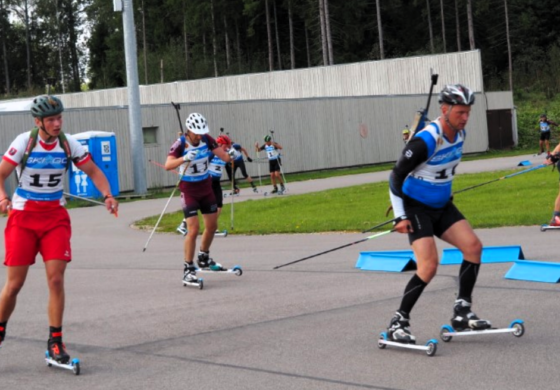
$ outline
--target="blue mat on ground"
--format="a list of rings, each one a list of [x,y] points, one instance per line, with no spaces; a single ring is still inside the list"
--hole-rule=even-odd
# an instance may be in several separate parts
[[[544,262],[528,260],[525,260],[521,262],[517,260],[503,278],[509,279],[550,283],[558,283],[560,280],[560,263]]]
[[[524,255],[520,246],[492,246],[490,247],[484,247],[482,251],[482,263],[492,263],[513,262],[524,259]],[[457,249],[452,248],[448,249],[444,249],[442,258],[440,262],[441,265],[450,265],[461,264],[463,260],[462,253]]]
[[[520,162],[519,162],[518,166],[528,166],[533,164],[528,160],[525,160]]]
[[[411,270],[416,270],[416,263],[410,256],[402,255],[385,255],[381,254],[371,255],[371,254],[366,258],[362,259],[360,269],[368,271],[401,272]]]
[[[359,256],[355,268],[362,268],[363,262],[368,260],[372,257],[381,255],[396,256],[407,256],[415,261],[414,255],[412,250],[397,250],[393,251],[362,251]]]

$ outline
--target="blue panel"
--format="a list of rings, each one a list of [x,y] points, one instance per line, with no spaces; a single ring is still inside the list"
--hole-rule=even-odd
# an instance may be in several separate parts
[[[381,255],[377,256],[369,256],[369,258],[362,260],[361,270],[374,271],[401,272],[408,270],[412,270],[416,269],[416,264],[410,257],[406,256],[394,256]]]
[[[518,166],[528,166],[533,164],[528,160],[525,160],[520,162],[519,162]]]
[[[520,259],[524,259],[524,255],[520,246],[493,246],[489,247],[484,247],[482,251],[482,263],[491,263],[514,262]],[[462,252],[455,248],[451,248],[449,249],[444,249],[442,258],[440,264],[444,265],[461,264],[463,260]]]
[[[529,260],[523,261],[516,261],[503,278],[510,279],[521,280],[538,282],[553,283],[558,283],[560,280],[560,263],[541,262]]]
[[[410,258],[415,261],[416,261],[412,250],[397,250],[393,251],[361,251],[356,264],[356,268],[361,268],[363,261],[368,259],[374,256],[380,256],[378,255],[387,256],[404,256]]]

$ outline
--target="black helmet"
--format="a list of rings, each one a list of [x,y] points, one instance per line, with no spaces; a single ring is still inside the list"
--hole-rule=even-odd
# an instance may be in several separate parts
[[[439,99],[438,100],[440,104],[461,105],[473,105],[475,101],[475,97],[473,92],[468,88],[460,84],[456,84],[452,85],[446,85],[442,90],[439,95]]]
[[[267,135],[264,137],[264,141],[267,142],[271,141],[271,137],[270,135]]]
[[[43,118],[56,115],[62,113],[64,109],[63,105],[60,99],[55,96],[47,95],[41,95],[34,99],[30,109],[32,116],[36,118]]]

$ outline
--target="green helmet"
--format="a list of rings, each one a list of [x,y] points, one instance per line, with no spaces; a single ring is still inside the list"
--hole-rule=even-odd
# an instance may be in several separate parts
[[[270,135],[267,135],[264,137],[264,141],[267,142],[271,141],[271,137]]]
[[[34,99],[30,110],[33,117],[38,118],[43,118],[56,115],[62,113],[64,109],[63,105],[60,99],[54,96],[48,95],[41,95]]]

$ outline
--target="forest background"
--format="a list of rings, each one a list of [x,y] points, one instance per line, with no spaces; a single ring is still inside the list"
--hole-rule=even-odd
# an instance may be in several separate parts
[[[485,91],[513,90],[517,111],[520,147],[534,147],[538,134],[537,118],[545,111],[551,120],[560,121],[560,23],[560,3],[556,0],[232,0],[133,0],[136,30],[139,80],[142,85],[241,74],[342,64],[355,62],[455,52],[477,49],[481,51]],[[114,11],[112,0],[0,0],[0,95],[2,99],[33,96],[44,92],[48,83],[56,93],[126,86],[122,14]]]

